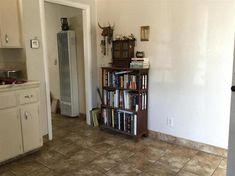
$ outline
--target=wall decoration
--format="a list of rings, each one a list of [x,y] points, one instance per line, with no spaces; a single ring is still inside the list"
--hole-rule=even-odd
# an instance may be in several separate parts
[[[109,50],[109,43],[110,45],[113,39],[113,36],[114,26],[109,25],[111,24],[107,25],[109,26],[103,27],[98,23],[98,25],[102,31],[101,35],[103,36],[103,40],[101,40],[101,47],[102,53],[103,55],[107,55]]]
[[[142,41],[149,41],[150,30],[150,26],[141,26],[140,33],[141,42]]]

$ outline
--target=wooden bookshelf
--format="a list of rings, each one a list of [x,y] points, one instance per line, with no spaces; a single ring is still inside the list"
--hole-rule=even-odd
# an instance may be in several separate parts
[[[144,135],[144,136],[148,136],[148,130],[147,126],[148,122],[148,85],[149,69],[144,69],[112,67],[102,67],[102,89],[101,122],[101,129],[106,129],[133,137],[137,140]]]

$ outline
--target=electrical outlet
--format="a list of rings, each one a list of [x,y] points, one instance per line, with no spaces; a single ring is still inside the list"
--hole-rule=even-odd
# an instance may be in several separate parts
[[[173,118],[169,118],[168,116],[167,121],[167,125],[173,127],[174,125],[174,119]]]

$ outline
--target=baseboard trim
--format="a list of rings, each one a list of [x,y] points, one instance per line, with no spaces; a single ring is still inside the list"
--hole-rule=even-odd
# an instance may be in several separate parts
[[[227,150],[222,148],[217,147],[210,145],[197,142],[181,138],[173,136],[158,132],[150,131],[149,129],[149,137],[155,139],[156,139],[167,142],[169,143],[178,145],[186,147],[197,150],[212,154],[223,157],[227,157]]]

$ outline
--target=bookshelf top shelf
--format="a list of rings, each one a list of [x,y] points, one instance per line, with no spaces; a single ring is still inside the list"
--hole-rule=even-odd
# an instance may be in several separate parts
[[[122,111],[131,113],[135,113],[133,114],[137,113],[137,111],[129,109],[128,109],[117,107],[108,106],[103,104],[101,106],[104,108],[113,109]]]
[[[102,67],[102,69],[113,70],[123,70],[121,71],[125,70],[130,71],[128,70],[133,71],[137,71],[142,70],[143,71],[147,71],[150,69],[148,68],[129,68],[115,67]]]

